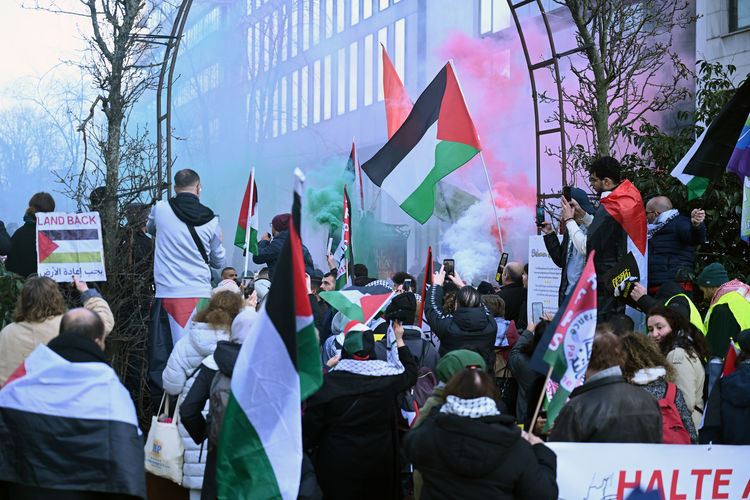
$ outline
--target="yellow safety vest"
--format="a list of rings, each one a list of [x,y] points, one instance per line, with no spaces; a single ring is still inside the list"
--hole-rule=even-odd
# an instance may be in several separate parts
[[[690,311],[690,323],[694,325],[700,331],[706,336],[707,331],[706,327],[703,322],[701,318],[700,314],[697,308],[689,297],[685,294],[678,294],[668,299],[664,306],[667,306],[675,297],[684,297],[687,301],[689,305]]]
[[[720,304],[727,304],[735,319],[740,326],[740,331],[750,329],[750,295],[747,296],[737,291],[731,291],[722,296],[719,300],[711,306],[706,315],[704,322],[707,331],[709,324],[710,316],[714,308]]]

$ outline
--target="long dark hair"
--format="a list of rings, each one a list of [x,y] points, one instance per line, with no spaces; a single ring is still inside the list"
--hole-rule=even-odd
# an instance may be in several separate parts
[[[704,335],[681,314],[677,309],[667,306],[657,306],[650,310],[648,314],[647,319],[653,316],[660,316],[665,318],[672,331],[658,342],[661,351],[665,355],[677,347],[683,348],[689,356],[694,356],[698,358],[704,366],[711,354],[706,341]]]

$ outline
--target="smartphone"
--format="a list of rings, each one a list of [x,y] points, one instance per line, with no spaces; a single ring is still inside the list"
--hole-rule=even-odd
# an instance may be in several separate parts
[[[544,311],[542,302],[533,302],[532,305],[532,322],[536,323],[537,322],[541,319]]]
[[[537,205],[536,208],[536,225],[538,226],[542,226],[545,221],[545,216],[544,207],[541,205]]]
[[[455,274],[454,273],[454,259],[444,259],[443,264],[446,276]]]
[[[496,281],[500,284],[502,284],[502,274],[504,266],[507,264],[508,256],[508,252],[503,252],[497,268],[496,275]]]
[[[562,190],[562,194],[565,199],[569,202],[572,201],[572,187],[570,186],[563,186]]]
[[[253,278],[249,276],[245,276],[242,280],[242,286],[244,291],[244,295],[246,298],[248,297],[253,293],[254,289],[254,280]]]
[[[403,292],[407,292],[411,291],[412,285],[412,280],[410,279],[405,279],[403,283]]]

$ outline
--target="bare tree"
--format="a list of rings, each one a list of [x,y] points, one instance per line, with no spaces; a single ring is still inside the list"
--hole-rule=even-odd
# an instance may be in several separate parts
[[[574,160],[593,154],[597,156],[608,155],[629,133],[647,113],[669,110],[689,96],[684,80],[693,73],[680,59],[673,44],[674,33],[695,21],[687,0],[555,0],[570,11],[575,26],[578,45],[587,47],[571,60],[570,70],[577,80],[575,89],[563,84],[563,99],[572,104],[572,110],[566,113],[565,119],[589,144],[573,146]],[[584,64],[575,64],[582,59]]]

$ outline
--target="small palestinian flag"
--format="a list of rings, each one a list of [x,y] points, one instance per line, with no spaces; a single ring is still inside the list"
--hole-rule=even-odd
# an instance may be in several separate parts
[[[235,238],[234,245],[254,255],[258,254],[258,227],[259,229],[257,207],[258,197],[257,186],[255,180],[255,171],[253,168],[244,196],[240,211]],[[252,196],[252,209],[249,203]]]
[[[319,296],[335,309],[351,320],[366,324],[376,317],[378,313],[386,308],[394,294],[393,290],[380,285],[362,287],[352,286],[336,291],[320,292]]]
[[[351,205],[348,195],[346,184],[344,187],[343,210],[342,223],[342,235],[338,246],[334,254],[334,260],[338,263],[336,283],[336,289],[339,290],[347,286],[351,285],[354,277],[353,268],[354,264],[352,242]]]
[[[428,220],[434,211],[437,182],[470,160],[481,150],[479,138],[468,111],[450,61],[441,70],[420,96],[405,121],[389,140],[362,168],[372,181],[386,192],[413,218],[423,224]],[[427,162],[426,158],[434,158],[434,162]]]
[[[745,123],[750,113],[750,79],[746,79],[730,99],[714,118],[686,154],[670,174],[687,186],[689,200],[701,197],[707,188],[710,179],[718,179],[725,171],[732,155],[736,147]]]
[[[270,292],[239,353],[231,381],[231,390],[222,427],[216,467],[217,496],[222,499],[296,499],[298,495],[302,457],[301,402],[318,390],[323,383],[319,347],[305,283],[305,267],[300,236],[300,200],[302,173],[297,170],[290,230],[279,257]]]
[[[99,229],[58,229],[37,231],[38,256],[39,262],[44,264],[59,263],[97,263],[102,261],[101,251],[95,249],[99,244]]]
[[[86,491],[91,498],[115,496],[145,498],[144,443],[138,427],[135,407],[129,394],[112,368],[105,363],[94,362],[80,363],[69,362],[42,343],[33,351],[10,377],[0,392],[0,485],[6,482],[32,487],[39,487],[60,490]],[[0,497],[5,487],[0,486]]]

